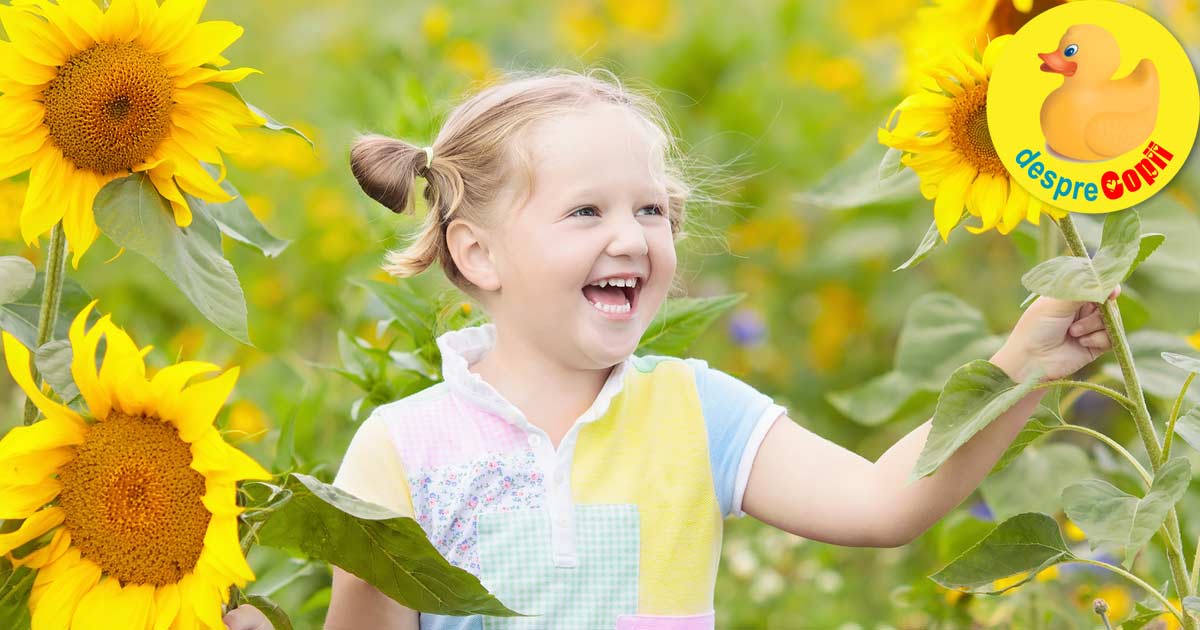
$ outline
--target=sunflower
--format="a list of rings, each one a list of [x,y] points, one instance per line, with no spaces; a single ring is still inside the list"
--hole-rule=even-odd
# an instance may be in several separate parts
[[[929,87],[904,99],[891,113],[887,128],[878,129],[878,140],[887,146],[904,151],[901,162],[915,171],[920,178],[923,197],[934,200],[935,223],[944,242],[962,217],[964,205],[969,213],[982,220],[979,226],[966,226],[967,230],[976,234],[995,228],[1007,235],[1025,218],[1036,226],[1043,211],[1057,218],[1067,215],[1065,211],[1044,204],[1027,192],[1009,176],[992,143],[987,121],[987,88],[992,69],[1010,35],[991,40],[980,62],[956,48],[957,53],[929,73]]]
[[[0,519],[25,519],[17,531],[0,535],[0,554],[7,554],[13,564],[38,570],[29,602],[33,630],[68,628],[169,628],[226,628],[219,617],[231,583],[243,588],[254,576],[239,546],[236,482],[243,479],[269,479],[271,475],[252,459],[226,443],[212,423],[239,375],[236,366],[214,378],[184,387],[191,377],[221,369],[210,363],[186,361],[165,367],[147,379],[143,357],[152,347],[140,348],[105,315],[89,331],[84,328],[95,301],[76,316],[68,332],[72,351],[71,371],[91,418],[46,397],[34,383],[28,367],[29,353],[12,335],[2,333],[6,363],[15,380],[46,418],[27,427],[13,428],[0,442]],[[95,355],[101,336],[107,341],[103,362],[97,371]],[[49,542],[36,543],[52,531]]]
[[[160,194],[170,202],[176,224],[185,228],[192,218],[183,193],[217,203],[233,199],[219,185],[226,172],[218,148],[229,151],[242,143],[237,126],[260,126],[266,122],[236,96],[213,84],[238,82],[258,69],[219,69],[229,63],[220,53],[243,34],[242,27],[227,21],[198,22],[205,0],[167,0],[160,7],[155,0],[115,0],[103,11],[90,0],[14,0],[14,6],[0,6],[0,20],[10,40],[0,43],[0,180],[30,170],[29,186],[20,215],[20,234],[29,246],[60,221],[73,253],[73,268],[99,234],[92,210],[96,193],[110,181],[135,172],[146,172]],[[215,182],[199,161],[217,164],[221,174]]]

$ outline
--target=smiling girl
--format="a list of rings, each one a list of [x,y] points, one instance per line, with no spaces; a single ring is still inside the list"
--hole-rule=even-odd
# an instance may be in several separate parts
[[[405,250],[388,254],[387,272],[404,279],[437,263],[451,282],[483,306],[490,322],[438,336],[443,381],[419,393],[378,407],[360,427],[345,456],[334,485],[417,520],[441,555],[473,574],[507,606],[534,618],[454,617],[415,613],[336,567],[326,628],[524,628],[711,629],[723,519],[747,514],[798,536],[845,546],[894,547],[910,542],[962,501],[980,483],[1025,423],[1045,390],[1034,391],[965,444],[935,474],[905,486],[931,425],[921,425],[873,463],[806,430],[770,397],[700,359],[633,355],[675,281],[677,241],[682,237],[690,189],[675,166],[674,141],[652,101],[593,74],[559,71],[509,80],[481,91],[455,108],[428,149],[376,134],[360,137],[351,150],[351,169],[365,193],[399,214],[409,209],[416,177],[425,178],[428,212],[421,232]],[[1110,348],[1095,305],[1040,298],[1030,306],[992,362],[1019,381],[1037,364],[1048,379],[1065,377]]]

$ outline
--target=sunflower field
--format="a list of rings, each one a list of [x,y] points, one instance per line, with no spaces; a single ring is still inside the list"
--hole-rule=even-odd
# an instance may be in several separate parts
[[[1098,303],[1115,348],[1070,378],[1053,380],[1032,418],[977,491],[913,542],[892,548],[853,548],[804,539],[750,518],[726,520],[715,598],[716,628],[895,630],[970,628],[1200,628],[1200,496],[1188,489],[1200,445],[1200,227],[1200,162],[1193,157],[1163,191],[1136,208],[1106,215],[1070,213],[1039,201],[1009,178],[988,135],[986,94],[993,63],[1015,31],[1057,0],[772,1],[584,0],[503,3],[270,0],[0,0],[0,319],[5,367],[0,378],[0,628],[213,628],[237,606],[255,606],[277,628],[321,628],[330,604],[333,565],[350,571],[410,608],[444,614],[513,615],[475,579],[436,554],[417,524],[331,487],[350,440],[372,409],[440,382],[437,335],[486,321],[486,313],[435,269],[400,282],[379,268],[419,228],[426,209],[396,215],[363,194],[349,168],[349,149],[357,134],[374,131],[428,146],[457,102],[513,71],[606,69],[661,104],[709,202],[689,206],[689,236],[677,247],[684,297],[671,298],[638,352],[700,357],[768,394],[804,427],[872,461],[930,417],[944,441],[923,451],[916,473],[932,474],[963,441],[1036,385],[1001,378],[987,362],[1036,294]],[[1200,65],[1200,4],[1195,0],[1130,0],[1167,27]],[[972,419],[973,429],[938,425],[948,408]]]

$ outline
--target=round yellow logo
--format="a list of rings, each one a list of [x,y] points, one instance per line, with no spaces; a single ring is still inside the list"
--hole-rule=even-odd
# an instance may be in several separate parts
[[[1200,104],[1196,75],[1183,48],[1163,26],[1141,11],[1113,0],[1080,0],[1048,10],[1028,22],[1008,41],[995,65],[987,93],[987,121],[996,152],[1013,178],[1035,197],[1054,206],[1074,212],[1107,213],[1133,206],[1159,191],[1179,172],[1196,138]]]

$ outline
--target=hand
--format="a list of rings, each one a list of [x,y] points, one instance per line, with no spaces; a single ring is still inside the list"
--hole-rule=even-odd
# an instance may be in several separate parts
[[[274,630],[273,625],[260,610],[248,604],[244,604],[228,612],[222,619],[228,630]]]
[[[993,362],[1007,372],[1014,380],[1021,381],[1033,365],[1040,365],[1045,372],[1041,380],[1045,381],[1066,378],[1112,348],[1111,341],[1103,324],[1099,305],[1095,303],[1067,301],[1043,296],[1035,300],[1027,309],[1015,326],[1004,346],[993,358]],[[1118,285],[1107,298],[1112,301],[1121,293]]]

